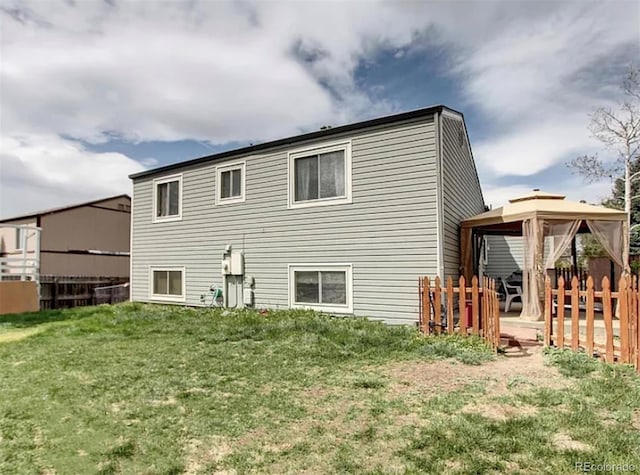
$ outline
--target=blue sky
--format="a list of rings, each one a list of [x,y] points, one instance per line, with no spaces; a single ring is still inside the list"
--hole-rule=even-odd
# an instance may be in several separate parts
[[[597,106],[614,106],[620,98],[619,85],[629,64],[640,59],[640,3],[633,1],[593,2],[383,2],[215,2],[211,0],[182,2],[64,1],[0,1],[0,33],[2,61],[0,68],[0,213],[1,217],[131,191],[128,173],[299,133],[443,103],[464,113],[486,201],[496,206],[533,188],[565,193],[571,198],[595,202],[608,195],[611,183],[586,184],[568,171],[564,163],[577,155],[598,152],[603,159],[614,159],[589,136],[587,114]]]

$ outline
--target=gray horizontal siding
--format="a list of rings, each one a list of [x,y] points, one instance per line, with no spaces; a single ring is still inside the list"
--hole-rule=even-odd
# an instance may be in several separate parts
[[[352,264],[354,314],[397,323],[416,322],[418,309],[417,276],[432,275],[436,269],[436,208],[435,127],[432,119],[421,119],[367,130],[329,141],[352,139],[352,203],[319,207],[287,209],[288,166],[288,149],[283,148],[261,154],[232,158],[216,164],[203,164],[183,170],[183,205],[181,222],[152,223],[152,180],[145,177],[134,182],[132,253],[132,299],[138,301],[149,301],[149,265],[186,266],[186,304],[199,306],[199,296],[213,283],[221,285],[220,262],[225,245],[230,244],[237,250],[245,249],[245,275],[255,277],[256,306],[260,307],[283,308],[288,307],[288,265],[304,263]],[[246,202],[215,206],[215,166],[242,159],[246,162]],[[322,140],[308,145],[323,145]]]
[[[442,119],[442,188],[443,210],[443,237],[444,269],[446,278],[450,276],[455,280],[459,277],[460,256],[459,235],[459,222],[484,211],[484,202],[474,162],[467,139],[462,120],[453,119],[445,115]]]
[[[516,270],[521,270],[524,265],[524,249],[522,237],[505,236],[487,236],[486,239],[488,246],[488,261],[485,267],[485,273],[492,277],[506,277]]]

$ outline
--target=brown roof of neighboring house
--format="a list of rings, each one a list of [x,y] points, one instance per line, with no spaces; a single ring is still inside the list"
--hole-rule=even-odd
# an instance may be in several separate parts
[[[86,202],[63,206],[17,216],[0,219],[0,223],[18,220],[33,218],[45,215],[52,214],[77,208],[94,205],[105,201],[127,197],[130,201],[131,197],[127,194],[121,194],[113,196],[99,199]]]

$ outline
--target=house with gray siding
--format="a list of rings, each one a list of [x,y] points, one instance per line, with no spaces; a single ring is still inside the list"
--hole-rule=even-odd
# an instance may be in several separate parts
[[[261,308],[311,308],[334,314],[360,316],[407,325],[418,320],[417,278],[425,275],[458,278],[460,267],[458,225],[460,220],[483,212],[485,207],[462,113],[443,106],[437,106],[332,128],[182,162],[131,175],[133,186],[131,256],[131,295],[133,301],[169,303],[198,306],[212,285],[223,289],[224,303],[231,307],[251,305]]]

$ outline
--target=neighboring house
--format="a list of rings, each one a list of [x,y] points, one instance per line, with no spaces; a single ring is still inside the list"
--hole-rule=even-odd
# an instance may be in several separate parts
[[[200,297],[211,285],[224,286],[229,305],[255,304],[259,308],[309,307],[334,314],[363,316],[395,323],[412,323],[418,320],[418,276],[459,276],[459,221],[484,211],[484,203],[462,113],[438,106],[328,129],[187,161],[131,175],[133,180],[132,233],[132,301],[200,305]]]
[[[27,225],[36,226],[42,229],[39,246],[40,268],[40,275],[66,276],[129,277],[129,255],[131,199],[127,194],[43,211],[7,219],[0,220],[0,257],[33,257],[37,252],[37,246],[33,231],[23,228],[17,228],[9,225]]]

